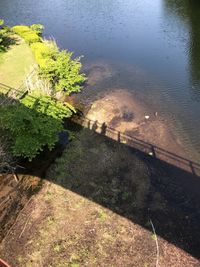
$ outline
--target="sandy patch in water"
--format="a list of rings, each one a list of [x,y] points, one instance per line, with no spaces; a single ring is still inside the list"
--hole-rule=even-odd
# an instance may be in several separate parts
[[[98,122],[99,124],[103,124],[116,130],[122,133],[142,139],[142,140],[151,144],[156,145],[169,150],[169,149],[178,151],[181,153],[183,151],[180,145],[180,141],[173,135],[168,126],[167,121],[160,117],[156,110],[152,110],[146,107],[136,99],[135,99],[133,95],[125,89],[116,89],[108,92],[101,98],[95,101],[94,102],[89,110],[86,115],[87,118],[94,122]],[[100,132],[102,130],[97,128],[95,130]]]

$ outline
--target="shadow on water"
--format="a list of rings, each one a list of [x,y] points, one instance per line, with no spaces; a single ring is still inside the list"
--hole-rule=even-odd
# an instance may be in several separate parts
[[[193,96],[194,94],[194,99],[200,101],[200,45],[200,30],[199,32],[200,24],[200,2],[197,0],[192,1],[188,0],[181,0],[175,1],[169,0],[165,0],[164,2],[166,10],[170,13],[176,18],[180,18],[183,22],[187,24],[189,31],[189,42],[188,46],[189,56],[189,61],[190,79],[193,86],[191,88]]]
[[[200,234],[199,230],[200,212],[200,196],[199,192],[200,184],[200,180],[199,173],[200,165],[150,144],[130,136],[127,136],[109,127],[104,123],[101,125],[96,121],[94,122],[85,118],[75,118],[74,121],[66,121],[65,124],[67,128],[77,133],[78,138],[69,143],[62,154],[62,146],[56,148],[51,154],[44,152],[30,163],[24,161],[20,164],[27,168],[17,170],[17,174],[40,174],[41,177],[59,185],[91,200],[134,222],[151,231],[153,231],[149,225],[150,218],[153,221],[157,234],[169,242],[189,253],[196,258],[200,258],[199,248],[200,246]],[[49,174],[57,163],[52,165],[46,176],[41,168],[47,169],[52,161],[59,155],[64,159],[65,155],[70,154],[74,145],[77,148],[84,147],[85,154],[81,156],[78,152],[74,160],[64,163],[66,169],[60,180]],[[108,157],[108,151],[112,151],[110,157]],[[187,168],[181,167],[188,164]],[[50,116],[48,119],[54,121]]]

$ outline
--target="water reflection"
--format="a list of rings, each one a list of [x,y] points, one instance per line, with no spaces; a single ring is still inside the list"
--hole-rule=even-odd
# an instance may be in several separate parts
[[[193,96],[194,99],[200,101],[200,2],[197,0],[189,1],[191,0],[165,0],[165,6],[166,10],[170,12],[174,16],[176,16],[182,20],[182,22],[186,23],[188,27],[189,31],[189,45],[188,49],[189,59],[190,79],[191,85],[191,89]]]

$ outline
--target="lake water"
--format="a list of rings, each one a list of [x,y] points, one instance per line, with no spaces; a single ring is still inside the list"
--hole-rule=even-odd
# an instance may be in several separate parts
[[[117,76],[113,78],[113,86],[127,88],[147,97],[149,105],[153,104],[155,108],[170,120],[180,135],[187,149],[193,152],[197,159],[200,154],[200,2],[196,0],[125,0],[47,0],[0,0],[0,18],[4,18],[7,25],[40,23],[45,25],[45,36],[55,38],[59,46],[74,51],[76,55],[85,55],[84,62],[91,62],[101,60],[105,62],[111,62],[117,71]]]

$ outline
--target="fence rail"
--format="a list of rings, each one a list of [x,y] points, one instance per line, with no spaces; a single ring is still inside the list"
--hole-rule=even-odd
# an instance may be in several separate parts
[[[91,129],[99,133],[109,137],[119,142],[139,150],[151,156],[162,160],[175,166],[183,169],[190,172],[196,176],[200,176],[200,164],[191,160],[185,158],[181,156],[169,151],[162,148],[158,146],[142,140],[136,137],[120,132],[113,128],[103,123],[102,124],[97,121],[94,121],[86,117],[76,115],[73,121],[79,124],[80,124],[84,127]]]
[[[27,93],[27,90],[26,89],[24,90],[15,89],[15,88],[8,86],[4,84],[0,83],[0,93],[1,93],[6,96],[6,97],[11,98],[15,100],[18,100],[24,97],[24,95],[28,94]]]

